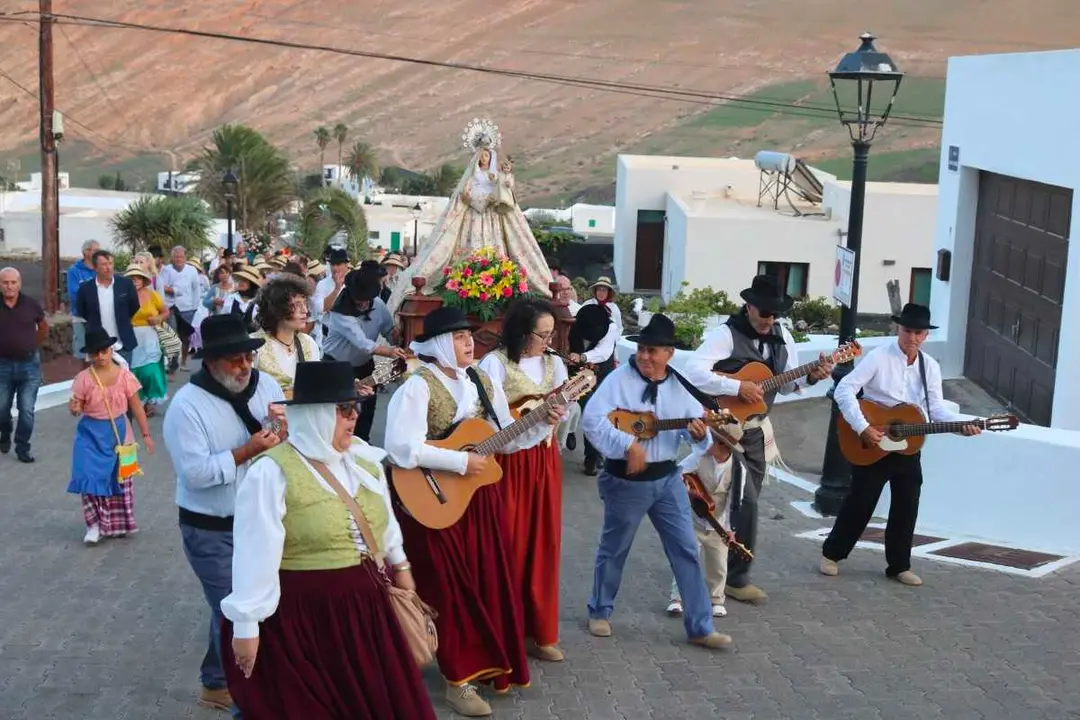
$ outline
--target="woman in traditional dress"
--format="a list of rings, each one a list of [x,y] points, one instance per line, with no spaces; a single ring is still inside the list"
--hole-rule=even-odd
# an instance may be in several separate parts
[[[236,493],[232,591],[220,604],[227,621],[223,626],[222,661],[233,700],[245,718],[308,718],[322,720],[434,720],[435,712],[389,599],[385,572],[399,589],[416,589],[381,464],[384,452],[352,437],[359,396],[348,363],[305,362],[298,365],[294,397],[285,403],[288,439],[253,461]],[[370,547],[341,494],[347,494],[358,504],[376,547]],[[377,558],[384,557],[391,567],[387,571]]]
[[[501,492],[509,533],[511,571],[524,614],[524,637],[530,641],[527,651],[542,661],[561,662],[564,654],[557,648],[559,636],[559,571],[561,556],[562,463],[559,447],[550,434],[531,446],[496,458],[503,471],[503,480],[496,486]],[[546,301],[524,300],[516,303],[507,310],[502,325],[503,346],[485,355],[478,365],[504,393],[511,407],[524,400],[548,395],[567,381],[567,369],[561,358],[546,351],[555,330],[554,310]]]
[[[133,478],[120,479],[117,445],[133,443],[133,432],[126,416],[129,409],[139,427],[147,452],[153,455],[154,447],[145,413],[139,397],[140,383],[129,370],[114,361],[112,347],[118,341],[101,328],[87,330],[83,351],[91,365],[73,380],[69,409],[73,416],[82,416],[77,424],[72,459],[72,472],[67,492],[81,495],[84,520],[87,528],[83,542],[94,545],[103,537],[122,537],[137,532],[133,500]]]
[[[446,700],[457,713],[469,717],[489,716],[491,709],[470,683],[489,681],[500,694],[513,685],[524,686],[529,683],[520,598],[511,568],[511,551],[506,534],[505,508],[496,485],[479,487],[461,519],[447,529],[430,529],[403,512],[399,517],[406,547],[415,567],[419,595],[439,612],[436,622],[439,635],[438,664],[447,684]],[[474,348],[470,323],[460,309],[442,306],[423,317],[423,333],[409,346],[423,363],[391,397],[387,414],[386,450],[396,467],[442,470],[464,475],[480,472],[495,459],[436,447],[427,441],[441,437],[456,423],[471,416],[489,418],[481,398],[487,398],[498,426],[505,427],[513,422],[503,390],[483,372],[471,368]],[[511,453],[546,437],[551,429],[541,424],[520,436],[502,451]],[[564,408],[554,408],[547,418],[549,425],[556,424]]]
[[[596,282],[591,285],[589,289],[592,294],[591,298],[587,299],[582,305],[598,305],[606,310],[616,327],[617,337],[623,337],[624,323],[621,311],[615,301],[616,292],[610,278],[602,276],[598,278]]]
[[[308,324],[309,309],[308,304],[309,293],[306,280],[289,274],[284,274],[266,283],[259,294],[257,305],[257,323],[261,329],[253,336],[267,340],[256,353],[254,366],[277,380],[287,398],[291,397],[294,378],[298,363],[319,361],[321,357],[320,349],[313,338],[304,332]]]
[[[151,287],[152,276],[140,266],[133,266],[124,275],[131,279],[136,289],[139,302],[139,311],[130,319],[137,343],[132,355],[131,370],[141,385],[140,395],[147,418],[155,415],[154,406],[163,403],[168,394],[168,382],[164,357],[156,328],[167,320],[169,310],[161,296]]]
[[[235,290],[225,298],[224,305],[225,311],[243,315],[248,325],[249,332],[253,332],[257,329],[254,320],[257,310],[256,297],[265,280],[253,267],[243,266],[233,274]]]
[[[502,140],[497,127],[488,121],[473,120],[463,136],[465,149],[472,152],[472,157],[448,204],[418,254],[407,269],[400,272],[387,305],[393,315],[412,289],[412,277],[423,277],[426,282],[422,292],[432,294],[441,280],[443,268],[483,247],[494,246],[521,267],[533,292],[546,297],[551,295],[549,286],[552,277],[539,245],[532,233],[527,220],[511,193],[509,198],[499,185],[513,187],[513,177],[499,178],[497,152]]]
[[[615,368],[615,349],[618,336],[618,329],[608,312],[600,305],[594,303],[582,305],[569,332],[568,343],[570,351],[568,358],[571,366],[588,366],[593,368],[597,378],[597,385]],[[592,444],[586,436],[584,442],[584,474],[594,477],[597,473],[597,465],[603,460]],[[579,398],[579,405],[583,411],[592,393]]]

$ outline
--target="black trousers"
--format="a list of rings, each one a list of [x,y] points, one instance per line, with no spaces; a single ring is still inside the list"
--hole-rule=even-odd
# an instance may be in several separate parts
[[[891,500],[885,536],[885,548],[887,565],[886,574],[892,577],[910,569],[911,548],[917,519],[922,481],[920,453],[909,456],[893,453],[869,466],[853,466],[851,490],[843,502],[833,528],[823,546],[823,556],[837,562],[847,558],[867,527],[886,483],[890,484]]]
[[[354,430],[354,435],[369,443],[376,407],[377,395],[372,395],[361,403],[358,417]],[[368,377],[373,373],[375,367],[374,358],[364,364],[353,368],[354,378],[358,380]],[[324,356],[325,361],[335,361],[331,356]]]
[[[746,430],[740,442],[744,449],[743,462],[735,461],[733,468],[733,489],[732,524],[737,540],[755,553],[759,516],[759,497],[763,484],[766,471],[764,434],[762,428],[751,428]],[[752,561],[748,561],[735,552],[729,552],[726,584],[735,588],[745,587],[751,583],[750,572]],[[737,496],[736,489],[741,493],[741,499]]]

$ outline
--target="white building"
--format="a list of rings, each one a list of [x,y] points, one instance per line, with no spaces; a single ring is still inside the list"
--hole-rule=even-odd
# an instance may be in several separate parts
[[[140,193],[120,192],[100,189],[66,188],[59,193],[60,216],[59,221],[59,253],[61,257],[80,257],[82,244],[88,239],[98,240],[105,249],[115,249],[110,221],[114,215],[139,198]],[[40,188],[36,191],[0,193],[0,253],[39,255],[41,251],[42,222]]]
[[[354,178],[348,167],[332,164],[323,166],[323,179],[325,186],[336,187],[345,191],[355,199],[362,202],[365,196],[370,197],[381,193],[374,180],[366,176],[359,180]]]
[[[598,205],[582,203],[576,203],[569,208],[563,209],[541,208],[531,208],[523,212],[530,221],[539,216],[549,218],[565,225],[575,233],[585,238],[585,242],[604,244],[609,244],[613,242],[615,226],[615,207],[608,205]]]
[[[40,193],[42,186],[42,173],[36,172],[31,174],[29,182],[17,182],[16,185],[20,190]],[[57,175],[59,188],[61,191],[66,190],[70,187],[70,182],[69,173],[60,171]]]
[[[190,193],[194,191],[201,177],[201,173],[197,172],[175,172],[167,171],[157,173],[157,191],[165,193]]]
[[[846,232],[851,186],[822,171],[812,171],[821,186],[821,203],[809,203],[791,192],[792,206],[782,194],[776,206],[772,198],[761,198],[762,174],[753,160],[619,155],[618,161],[615,216],[613,229],[616,282],[622,291],[657,292],[669,300],[686,281],[692,287],[710,286],[735,298],[755,274],[775,274],[793,296],[832,297],[837,247]],[[937,197],[936,186],[892,183],[868,183],[860,275],[859,311],[886,315],[890,310],[885,284],[889,279],[898,279],[905,300],[928,302]]]
[[[414,254],[414,247],[419,248],[430,234],[449,200],[445,197],[412,196],[391,194],[383,194],[371,199],[372,203],[363,205],[369,235],[368,242],[372,248],[381,247],[387,250],[404,252],[410,256]],[[417,204],[421,209],[416,211]]]

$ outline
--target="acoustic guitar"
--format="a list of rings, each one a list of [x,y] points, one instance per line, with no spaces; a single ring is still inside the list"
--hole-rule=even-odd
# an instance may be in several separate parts
[[[715,373],[741,382],[746,381],[759,384],[766,395],[810,374],[822,364],[819,359],[775,376],[766,364],[759,362],[749,362],[735,373],[723,373],[716,370]],[[766,414],[769,410],[764,400],[753,403],[746,403],[737,396],[722,395],[715,398],[720,407],[730,410],[740,423],[746,422],[749,418]],[[830,355],[832,361],[837,364],[850,361],[861,355],[861,345],[856,341],[852,341],[841,346]]]
[[[396,359],[390,362],[377,363],[374,368],[372,374],[364,378],[356,380],[356,386],[365,386],[375,388],[391,383],[407,373],[409,369],[407,361],[402,359]]]
[[[687,489],[692,509],[696,515],[706,521],[720,536],[725,544],[748,562],[754,559],[753,553],[743,544],[737,541],[734,532],[724,528],[715,516],[717,510],[715,502],[696,473],[683,473],[682,478]]]
[[[648,440],[657,436],[660,431],[685,429],[694,419],[700,419],[710,428],[720,428],[724,425],[738,423],[737,419],[727,410],[706,410],[704,418],[691,418],[659,419],[654,413],[646,411],[642,412],[631,411],[622,409],[615,409],[608,414],[608,419],[616,429],[633,436],[639,440]]]
[[[852,465],[867,466],[893,453],[912,455],[922,450],[927,435],[960,432],[966,427],[977,427],[985,431],[1009,431],[1018,428],[1019,420],[1016,415],[1000,414],[986,418],[945,422],[927,422],[918,406],[904,403],[890,407],[863,398],[858,402],[870,425],[882,431],[885,435],[880,442],[874,445],[867,445],[841,415],[837,424],[837,437],[841,453]]]
[[[391,479],[400,504],[419,523],[433,529],[443,529],[452,526],[462,517],[476,491],[483,486],[494,484],[502,479],[502,469],[492,459],[483,472],[472,475],[462,475],[449,471],[420,468],[405,469],[397,467],[392,468]],[[552,392],[542,403],[502,430],[495,431],[485,419],[469,418],[455,425],[444,439],[428,441],[433,446],[456,451],[473,453],[489,457],[501,451],[507,444],[546,421],[548,411],[555,407],[568,404],[587,392],[595,385],[595,374],[584,370]]]

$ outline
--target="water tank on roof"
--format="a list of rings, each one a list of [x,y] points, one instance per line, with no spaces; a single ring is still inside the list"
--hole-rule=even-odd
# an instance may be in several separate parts
[[[796,158],[790,154],[771,151],[759,151],[754,158],[755,164],[758,169],[765,172],[774,173],[790,174],[796,168]]]

